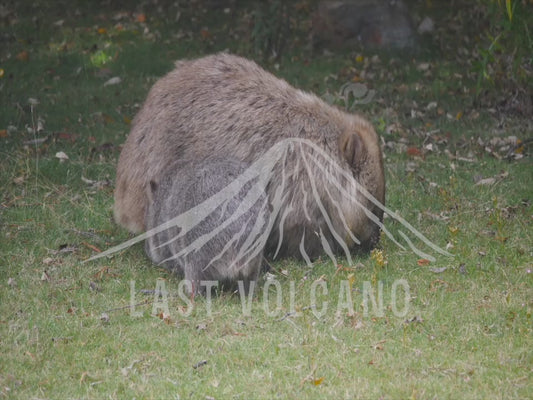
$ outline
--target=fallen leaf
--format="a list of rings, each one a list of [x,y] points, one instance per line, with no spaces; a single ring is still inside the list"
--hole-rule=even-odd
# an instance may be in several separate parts
[[[438,105],[437,102],[433,101],[434,102],[430,102],[426,107],[426,111],[427,109],[428,111],[434,109],[436,109]]]
[[[18,177],[17,177],[13,179],[13,183],[16,185],[20,185],[24,183],[25,179],[25,176],[20,176]]]
[[[136,18],[137,22],[143,23],[146,22],[146,15],[143,13],[139,13],[141,14],[137,14]]]
[[[53,262],[54,264],[54,259],[50,257],[48,257],[42,260],[43,264],[48,265],[52,264]]]
[[[61,140],[66,140],[71,142],[72,143],[76,142],[77,138],[77,136],[78,135],[69,133],[63,132],[58,132],[56,135],[57,138]]]
[[[4,130],[0,130],[0,138],[4,138],[8,137],[8,134],[6,129],[2,129]]]
[[[458,233],[459,232],[459,228],[458,227],[450,226],[449,225],[448,229],[450,233],[454,235]]]
[[[323,383],[323,382],[325,378],[324,377],[320,377],[322,378],[315,379],[312,381],[315,386],[317,386]]]
[[[418,265],[421,266],[425,266],[430,264],[430,261],[427,259],[419,259],[417,262]]]
[[[63,161],[69,160],[69,158],[65,153],[61,151],[62,152],[57,152],[54,156],[60,160],[60,162],[65,162]]]
[[[122,81],[120,77],[114,77],[112,78],[111,78],[104,83],[104,86],[115,85],[121,83],[121,81]]]
[[[475,184],[476,186],[483,185],[493,185],[496,181],[496,179],[494,178],[483,178],[485,179],[481,179]]]
[[[85,242],[83,242],[84,245],[90,249],[97,253],[101,253],[101,250],[95,246]]]
[[[407,154],[408,155],[413,157],[416,156],[421,156],[422,154],[422,153],[419,148],[413,147],[409,147],[406,152]]]
[[[49,281],[50,279],[50,277],[46,270],[44,270],[41,276],[41,281]]]
[[[421,63],[417,66],[417,70],[422,71],[427,71],[430,67],[430,65],[431,64],[423,62],[425,63]]]
[[[24,61],[25,62],[29,60],[29,53],[25,50],[16,55],[16,59],[20,61]]]

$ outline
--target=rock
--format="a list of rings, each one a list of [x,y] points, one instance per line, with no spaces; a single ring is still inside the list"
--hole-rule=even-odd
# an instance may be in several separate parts
[[[318,47],[331,47],[336,49],[356,46],[360,44],[368,48],[394,48],[398,49],[415,48],[417,43],[415,29],[406,6],[402,0],[341,0],[339,1],[321,1],[313,18],[313,46]]]

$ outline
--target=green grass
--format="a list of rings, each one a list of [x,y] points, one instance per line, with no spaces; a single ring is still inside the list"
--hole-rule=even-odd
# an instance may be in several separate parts
[[[449,249],[455,257],[440,256],[419,242],[415,245],[438,258],[427,266],[410,249],[402,250],[384,235],[379,247],[386,263],[380,263],[377,256],[359,256],[352,267],[341,259],[338,266],[321,259],[312,268],[287,260],[274,263],[272,274],[280,285],[281,305],[276,309],[276,288],[272,285],[266,298],[261,281],[249,315],[244,314],[238,294],[218,293],[211,302],[197,297],[189,315],[182,315],[188,304],[178,296],[179,279],[150,264],[140,244],[107,259],[84,263],[97,249],[104,250],[130,237],[111,221],[112,195],[116,162],[131,121],[153,82],[171,68],[173,60],[229,48],[248,56],[251,51],[245,29],[229,24],[241,36],[238,41],[224,34],[229,26],[219,14],[186,8],[177,24],[175,7],[162,1],[163,11],[146,12],[148,34],[132,15],[121,20],[122,31],[111,17],[123,9],[101,4],[97,11],[80,4],[33,7],[34,1],[17,5],[17,24],[12,14],[1,22],[7,44],[0,49],[0,133],[0,287],[0,398],[110,398],[214,398],[259,399],[263,398],[430,399],[529,398],[533,392],[532,301],[533,297],[531,156],[509,161],[491,156],[478,141],[514,135],[523,140],[532,137],[531,121],[511,115],[500,116],[473,106],[476,78],[444,57],[424,55],[392,61],[383,53],[378,64],[369,67],[377,76],[364,82],[378,91],[376,100],[359,108],[376,124],[385,141],[420,148],[431,142],[439,149],[416,158],[386,146],[387,207],[399,213],[436,244]],[[354,55],[373,56],[362,51],[329,57],[314,55],[294,45],[278,65],[265,65],[293,84],[319,94],[332,93],[363,68]],[[154,295],[140,290],[154,290],[162,278],[169,293],[169,316],[151,316]],[[363,303],[369,284],[376,294],[382,283],[383,316],[371,307],[365,315]],[[327,296],[317,289],[316,306],[327,302],[327,309],[319,319],[313,314],[312,285],[318,281],[327,286]],[[105,77],[90,59],[98,49],[112,56]],[[410,296],[406,306],[400,287],[393,299],[392,289],[401,278],[407,282]],[[474,185],[475,179],[498,176],[504,170],[507,174],[492,185]],[[346,301],[343,282],[349,282],[353,311],[338,306]],[[136,318],[130,314],[130,281],[135,283]],[[416,70],[421,61],[433,64],[430,77]],[[44,122],[44,132],[30,133],[40,117]],[[112,76],[122,77],[120,85],[102,86]],[[402,227],[390,218],[384,221],[393,233]],[[430,101],[437,101],[443,112],[424,109]],[[70,159],[62,163],[54,155],[63,150]],[[199,31],[208,25],[211,37],[206,40]],[[94,189],[82,177],[103,183]],[[276,316],[268,316],[264,308],[266,300]],[[394,314],[394,306],[408,313],[400,317]],[[412,108],[425,114],[411,119]],[[449,158],[445,151],[472,161]],[[34,140],[48,136],[47,142],[35,145]],[[386,130],[391,124],[399,124],[400,130]],[[31,106],[27,99],[36,98],[40,104]],[[16,56],[27,50],[28,60]],[[192,14],[200,23],[187,22]],[[449,78],[461,73],[461,82]],[[53,24],[63,18],[63,27]]]

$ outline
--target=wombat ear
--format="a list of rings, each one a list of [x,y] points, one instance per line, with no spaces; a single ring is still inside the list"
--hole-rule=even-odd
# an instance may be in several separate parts
[[[339,149],[342,157],[347,161],[349,165],[356,169],[358,165],[362,162],[364,157],[366,153],[366,149],[364,145],[363,141],[357,133],[353,132],[345,132],[339,136]]]
[[[149,203],[152,203],[154,200],[154,196],[157,190],[158,186],[158,185],[155,181],[151,180],[149,182],[149,186],[146,190],[147,198],[148,196]]]

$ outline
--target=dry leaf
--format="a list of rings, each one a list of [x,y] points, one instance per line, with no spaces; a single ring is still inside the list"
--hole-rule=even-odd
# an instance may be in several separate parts
[[[41,281],[49,281],[50,279],[50,277],[46,270],[44,270],[41,276]]]
[[[407,154],[408,155],[413,157],[416,156],[422,156],[422,153],[418,148],[414,147],[409,147],[406,152]]]
[[[54,156],[60,160],[60,162],[65,162],[63,161],[69,160],[69,158],[65,153],[61,151],[62,152],[57,152]]]
[[[114,77],[112,78],[111,78],[104,83],[104,86],[115,85],[121,83],[121,81],[122,81],[120,77]]]
[[[20,61],[24,61],[25,62],[29,60],[29,53],[25,50],[16,55],[16,59]]]
[[[315,386],[317,386],[323,383],[323,382],[325,378],[324,377],[320,377],[322,378],[315,379],[312,381]]]
[[[25,179],[25,176],[20,176],[18,177],[17,177],[13,179],[13,183],[16,185],[20,185],[24,183]]]
[[[496,179],[494,178],[483,178],[485,179],[481,179],[475,184],[476,186],[483,185],[493,185],[496,181]]]
[[[78,135],[64,132],[58,132],[56,135],[57,138],[62,140],[66,140],[72,142],[73,144],[76,140]]]

